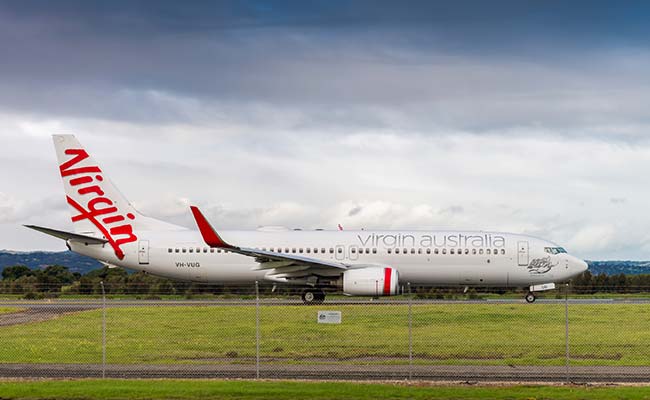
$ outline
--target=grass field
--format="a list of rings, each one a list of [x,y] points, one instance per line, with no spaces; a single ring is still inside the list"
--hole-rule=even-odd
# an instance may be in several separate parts
[[[337,399],[371,399],[375,400],[388,399],[539,399],[569,400],[588,399],[598,400],[621,399],[650,399],[650,387],[593,387],[559,386],[417,386],[390,384],[354,383],[340,382],[283,382],[168,380],[82,380],[78,381],[46,381],[0,382],[0,398],[5,399],[103,399],[109,400],[146,399],[175,399],[179,400],[210,399],[269,399],[280,400],[307,399],[314,400]]]
[[[0,307],[0,314],[11,313],[21,311],[22,309],[17,308],[13,307]]]
[[[565,352],[564,331],[564,305],[557,304],[432,304],[413,306],[413,350],[416,364],[541,365],[563,365]],[[251,306],[147,306],[124,308],[108,308],[107,313],[107,362],[114,363],[252,363],[255,356],[255,308]],[[375,306],[361,305],[312,307],[298,306],[263,306],[261,310],[261,353],[265,362],[300,363],[408,363],[408,309],[406,305]],[[644,304],[591,304],[587,305],[570,305],[570,340],[572,365],[627,365],[648,366],[650,360],[650,309]],[[97,363],[101,358],[101,309],[60,315],[51,320],[0,328],[0,363]],[[339,325],[316,324],[318,309],[342,311],[343,323]]]

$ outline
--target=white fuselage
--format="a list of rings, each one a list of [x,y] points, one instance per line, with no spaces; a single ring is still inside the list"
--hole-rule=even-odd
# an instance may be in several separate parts
[[[254,231],[221,231],[223,239],[231,243],[245,243],[249,247],[287,254],[301,255],[320,260],[329,260],[347,264],[354,268],[361,268],[365,265],[384,265],[397,269],[401,283],[448,286],[452,285],[477,286],[520,287],[568,280],[586,270],[586,263],[566,253],[553,254],[549,249],[558,247],[550,242],[530,236],[495,232],[429,231],[350,231],[258,230]],[[207,247],[199,231],[180,230],[163,232],[147,231],[136,232],[138,241],[121,246],[125,256],[120,260],[109,245],[86,245],[70,241],[72,250],[110,264],[174,279],[210,283],[251,283],[255,281],[282,281],[273,277],[271,271],[256,269],[260,265],[254,258]],[[322,276],[332,280],[341,272],[323,269]]]

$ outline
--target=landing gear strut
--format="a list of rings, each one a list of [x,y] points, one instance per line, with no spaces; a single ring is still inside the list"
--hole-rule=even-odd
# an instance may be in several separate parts
[[[325,298],[325,294],[322,289],[314,288],[308,288],[310,289],[305,289],[302,293],[301,297],[304,304],[309,305],[322,304]]]
[[[528,292],[525,297],[526,302],[531,303],[535,302],[536,298],[536,297],[533,292]]]

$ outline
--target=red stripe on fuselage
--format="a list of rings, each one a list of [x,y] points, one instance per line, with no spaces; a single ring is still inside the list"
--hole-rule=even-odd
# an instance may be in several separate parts
[[[390,268],[385,268],[384,271],[384,279],[383,294],[386,295],[390,295],[391,293],[391,283],[392,269]]]

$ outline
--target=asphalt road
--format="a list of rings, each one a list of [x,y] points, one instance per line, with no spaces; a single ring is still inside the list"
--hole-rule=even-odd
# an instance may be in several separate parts
[[[366,380],[398,380],[407,379],[461,381],[509,381],[554,382],[570,381],[575,382],[650,382],[650,367],[580,367],[532,366],[454,366],[390,365],[343,365],[339,364],[291,365],[266,364],[262,363],[259,370],[259,377],[269,379],[343,379]],[[256,364],[203,365],[107,365],[104,370],[101,364],[0,364],[0,377],[11,378],[88,378],[95,377],[130,378],[257,378]]]
[[[106,300],[106,307],[167,306],[252,306],[256,305],[256,300],[226,299],[216,299],[212,300]],[[0,300],[0,307],[41,308],[55,309],[60,307],[67,308],[92,309],[103,307],[101,299],[63,300],[54,299],[52,300]],[[405,305],[409,304],[409,300],[383,299],[355,300],[337,299],[335,300],[327,300],[322,304],[311,307],[320,307],[330,305],[362,305],[375,306]],[[523,299],[498,299],[476,300],[429,300],[413,299],[410,304],[527,304]],[[569,304],[650,304],[650,298],[623,298],[613,299],[568,299]],[[272,306],[303,305],[299,299],[262,299],[259,303],[263,306]],[[539,299],[530,306],[540,304],[565,304],[565,299]]]

